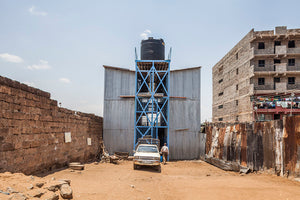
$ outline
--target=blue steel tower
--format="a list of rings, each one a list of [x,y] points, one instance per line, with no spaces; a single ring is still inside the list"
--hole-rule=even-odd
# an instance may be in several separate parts
[[[165,45],[163,39],[154,39],[149,37],[147,40],[142,40],[141,45],[141,60],[135,60],[135,117],[134,140],[134,148],[135,150],[139,138],[154,138],[160,140],[160,147],[166,142],[169,147],[169,96],[170,74],[170,60],[165,60]]]

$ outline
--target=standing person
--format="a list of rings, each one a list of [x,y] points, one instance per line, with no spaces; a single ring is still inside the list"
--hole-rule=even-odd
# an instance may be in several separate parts
[[[169,151],[166,143],[164,143],[164,145],[161,149],[162,154],[163,158],[163,163],[165,166],[166,163],[167,157],[169,153]]]

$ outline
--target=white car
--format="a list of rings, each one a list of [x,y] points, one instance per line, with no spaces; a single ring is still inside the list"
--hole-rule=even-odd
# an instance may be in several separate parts
[[[140,144],[137,148],[134,154],[133,165],[134,170],[137,169],[138,166],[152,166],[156,168],[159,172],[161,171],[160,158],[160,154],[157,145],[149,144]]]

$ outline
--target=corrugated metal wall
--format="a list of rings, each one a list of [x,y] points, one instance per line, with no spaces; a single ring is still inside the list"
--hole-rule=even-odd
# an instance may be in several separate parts
[[[205,150],[205,134],[200,133],[200,68],[196,68],[192,69],[188,69],[175,71],[171,71],[170,76],[170,96],[185,97],[187,99],[170,98],[169,126],[170,159],[198,159],[200,155],[204,156]],[[105,67],[105,86],[104,103],[103,134],[104,142],[110,154],[114,153],[116,151],[130,152],[132,155],[134,132],[134,98],[120,98],[120,95],[134,95],[135,85],[135,72],[126,70],[122,70],[110,67]]]
[[[175,71],[171,71],[170,76],[170,96],[177,97],[186,97],[186,99],[174,98],[170,98],[169,129],[169,139],[170,159],[178,160],[181,159],[199,159],[201,154],[204,155],[204,150],[205,144],[203,138],[205,135],[200,133],[201,121],[200,116],[200,86],[201,82],[200,77],[200,68],[195,68],[189,69]]]
[[[253,170],[263,170],[272,169],[277,174],[291,174],[295,176],[300,176],[300,116],[295,116],[289,117],[280,120],[265,122],[261,122],[237,124],[229,124],[221,123],[207,124],[206,129],[207,138],[206,141],[206,153],[208,158],[215,158],[227,161],[236,162],[242,166],[246,166]]]
[[[105,68],[105,79],[104,102],[104,107],[103,130],[103,137],[105,145],[108,150],[110,154],[112,154],[117,151],[128,152],[132,152],[133,148],[134,128],[134,98],[121,98],[120,95],[134,95],[135,85],[135,72],[127,70],[122,70],[110,68]]]

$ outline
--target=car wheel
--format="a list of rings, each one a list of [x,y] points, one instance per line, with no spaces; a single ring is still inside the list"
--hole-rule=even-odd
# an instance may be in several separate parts
[[[137,169],[137,165],[133,164],[133,169],[136,170]]]
[[[160,174],[161,172],[161,168],[160,164],[157,168],[157,170]]]

